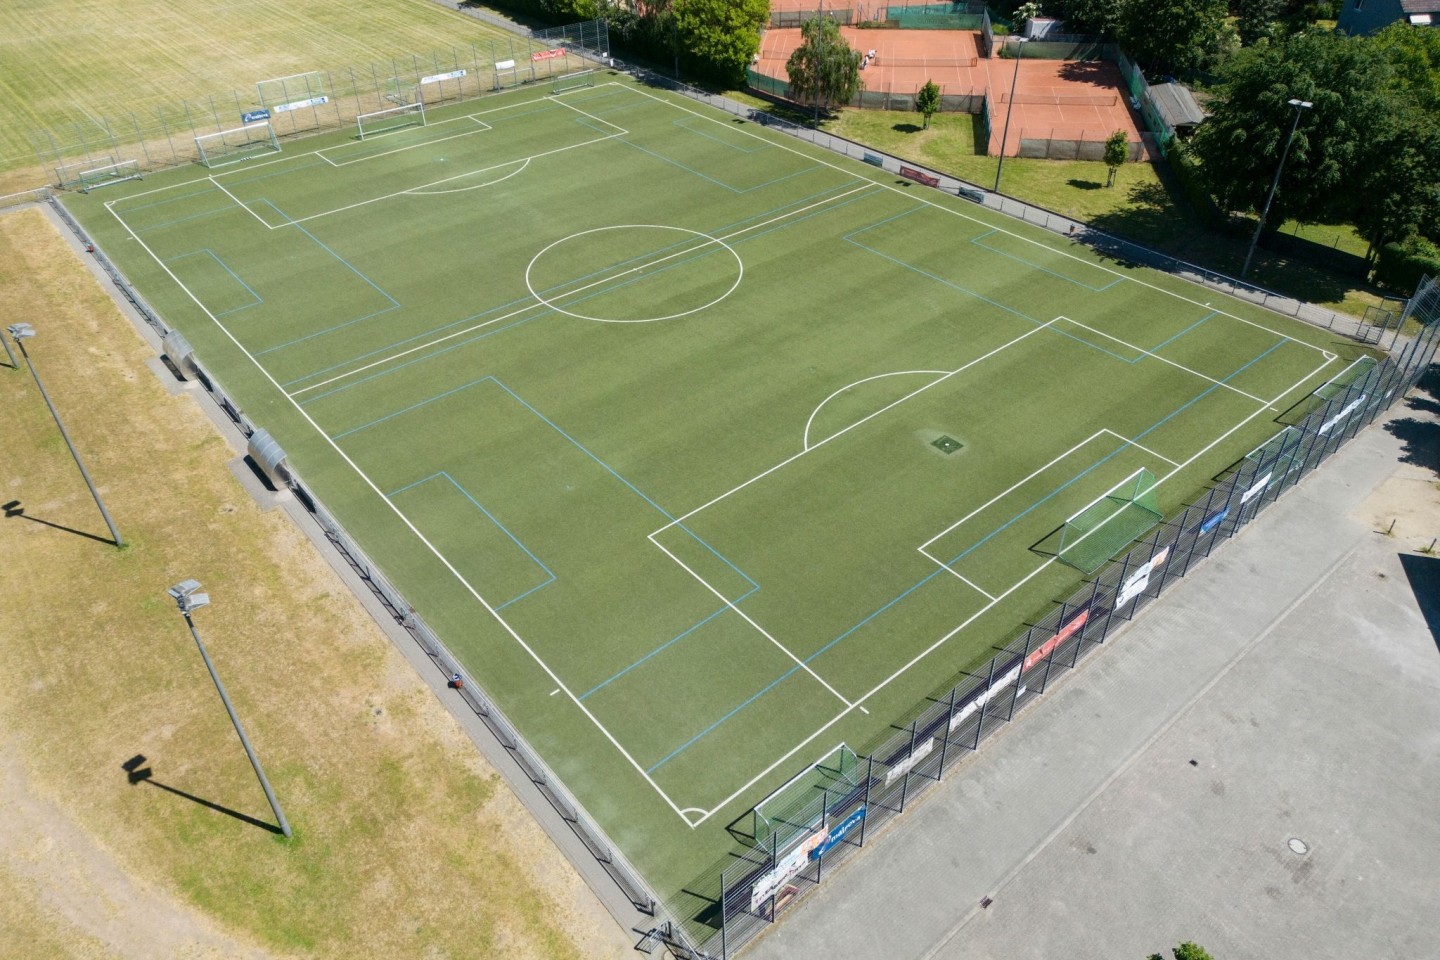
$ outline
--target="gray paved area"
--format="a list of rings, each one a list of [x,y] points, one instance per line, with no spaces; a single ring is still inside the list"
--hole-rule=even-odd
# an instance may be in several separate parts
[[[1440,561],[1401,551],[1407,542],[1375,533],[1376,492],[1403,469],[1396,460],[1440,454],[1439,406],[1423,398],[1391,412],[1411,429],[1372,428],[1282,501],[997,737],[753,946],[747,958],[933,958],[941,960],[1004,958],[1143,958],[1190,938],[1218,958],[1440,958],[1440,662]],[[1291,837],[1309,845],[1304,856],[1290,851]]]

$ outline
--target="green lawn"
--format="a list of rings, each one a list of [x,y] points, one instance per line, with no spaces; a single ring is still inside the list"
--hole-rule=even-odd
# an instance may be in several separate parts
[[[970,204],[619,79],[554,98],[533,89],[431,113],[430,123],[363,140],[331,134],[212,170],[181,169],[66,201],[251,416],[277,438],[295,466],[663,896],[681,890],[731,845],[725,826],[767,792],[841,741],[864,752],[928,695],[986,661],[1017,626],[1081,580],[1050,546],[1066,519],[1142,469],[1159,477],[1159,505],[1170,513],[1279,427],[1275,418],[1357,353],[1328,335],[1151,271],[1113,268],[1092,252]]]
[[[1004,193],[1086,222],[1130,240],[1223,273],[1237,276],[1243,263],[1248,238],[1225,236],[1199,226],[1164,164],[1130,163],[1119,169],[1115,188],[1106,188],[1108,168],[1100,162],[1006,158],[1001,188]],[[927,131],[919,114],[905,112],[846,109],[824,125],[828,131],[991,188],[995,183],[997,159],[975,152],[978,118],[967,114],[936,114]],[[1379,291],[1352,278],[1337,275],[1305,260],[1260,250],[1252,267],[1251,281],[1288,295],[1357,316],[1382,299]],[[1284,231],[1315,243],[1363,256],[1366,244],[1349,225],[1284,225]]]
[[[227,116],[235,112],[235,92],[248,105],[257,81],[301,72],[353,66],[358,69],[443,51],[476,43],[487,50],[492,43],[507,51],[517,37],[424,0],[352,0],[342,5],[320,0],[271,0],[218,4],[204,0],[136,0],[81,8],[54,0],[10,0],[0,5],[0,156],[0,194],[43,184],[31,132],[49,130],[61,138],[73,135],[77,124],[94,134],[102,121],[122,136],[131,111],[143,117],[157,104],[179,111],[184,101],[203,118],[212,95]]]

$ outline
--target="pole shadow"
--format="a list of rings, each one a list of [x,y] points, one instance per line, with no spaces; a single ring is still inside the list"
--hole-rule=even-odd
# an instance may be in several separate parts
[[[110,538],[69,527],[63,525],[26,514],[23,506],[19,500],[9,502],[0,506],[4,511],[4,517],[9,518],[19,517],[58,530],[95,541],[110,546],[116,546],[115,541]]]
[[[1429,628],[1436,645],[1440,650],[1440,558],[1413,554],[1401,554],[1400,559],[1402,567],[1409,581],[1418,606]]]
[[[245,823],[281,836],[284,832],[277,826],[207,800],[155,780],[151,769],[147,765],[147,758],[140,753],[120,765],[126,772],[128,781],[132,786],[145,783],[188,800],[213,811],[224,814]]]

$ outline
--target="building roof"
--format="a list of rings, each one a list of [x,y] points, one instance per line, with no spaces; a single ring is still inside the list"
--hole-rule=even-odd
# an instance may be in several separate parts
[[[1189,89],[1175,82],[1151,85],[1150,90],[1154,104],[1164,120],[1172,127],[1195,126],[1202,122],[1207,115],[1197,102]]]
[[[1440,13],[1440,0],[1401,0],[1402,11],[1406,14]]]

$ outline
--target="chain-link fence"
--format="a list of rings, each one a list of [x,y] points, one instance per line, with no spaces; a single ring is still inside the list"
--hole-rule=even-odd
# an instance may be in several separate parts
[[[912,111],[916,110],[916,96],[925,83],[917,82],[907,88],[886,90],[872,89],[862,82],[861,90],[845,106],[869,109]],[[941,92],[939,112],[978,113],[985,95],[984,90],[975,90],[942,83],[937,85]],[[775,99],[792,100],[787,79],[767,74],[750,66],[747,70],[747,85],[754,91]],[[937,66],[959,66],[962,61],[930,61]]]
[[[284,78],[259,79],[255,88],[104,114],[92,114],[84,121],[31,131],[30,140],[50,182],[62,187],[75,182],[77,171],[135,161],[144,171],[201,161],[196,140],[254,123],[268,123],[281,140],[355,126],[356,117],[419,101],[429,105],[472,99],[511,87],[550,79],[593,66],[590,58],[609,54],[608,27],[604,21],[595,21],[496,40],[397,56],[381,62],[327,69]]]
[[[988,664],[940,695],[928,698],[895,727],[902,728],[858,761],[862,774],[817,788],[811,802],[786,816],[787,830],[770,832],[767,843],[753,843],[734,853],[731,863],[710,877],[709,900],[690,918],[691,931],[713,957],[730,957],[864,845],[867,835],[897,816],[1027,704],[1106,640],[1403,396],[1430,367],[1440,341],[1440,284],[1428,279],[1410,303],[1407,316],[1423,324],[1421,334],[1369,370],[1368,375],[1323,401],[1316,396],[1307,415],[1246,456],[1206,493],[1154,531],[1035,624],[1023,628]]]

